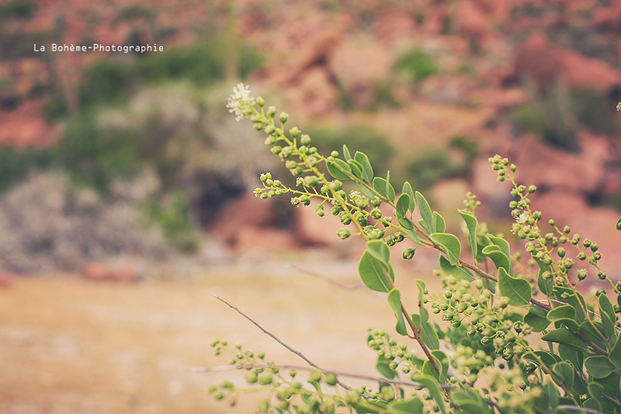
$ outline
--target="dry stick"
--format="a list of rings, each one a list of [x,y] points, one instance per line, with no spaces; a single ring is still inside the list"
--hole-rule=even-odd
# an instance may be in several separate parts
[[[237,312],[260,329],[264,333],[271,337],[281,345],[290,351],[301,358],[307,363],[311,366],[325,373],[325,371],[306,357],[305,355],[286,344],[273,334],[265,329],[251,318],[245,314],[236,307],[231,304],[225,300],[216,295],[212,295],[217,299],[224,303]],[[342,387],[348,390],[354,389],[353,388],[337,380],[337,383]]]
[[[301,272],[318,278],[326,282],[348,291],[352,291],[360,288],[364,286],[364,283],[359,283],[353,286],[349,287],[322,274],[309,270],[303,268],[291,263],[287,263],[287,265],[296,269]]]

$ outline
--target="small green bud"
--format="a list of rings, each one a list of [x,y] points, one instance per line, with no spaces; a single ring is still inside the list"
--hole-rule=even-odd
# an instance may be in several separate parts
[[[258,376],[256,372],[249,372],[246,376],[246,381],[250,384],[256,383],[258,379]]]
[[[260,131],[264,129],[264,125],[260,124],[261,123],[257,123],[253,125],[253,126],[255,130]],[[270,145],[267,142],[267,138],[266,141],[266,145]],[[271,145],[271,142],[270,143]]]
[[[571,228],[570,227],[566,225],[563,229],[563,232],[567,234],[569,234],[571,232]]]
[[[586,269],[579,269],[577,273],[577,277],[579,280],[583,280],[587,277],[588,273]]]
[[[597,243],[592,243],[590,246],[590,248],[592,252],[596,252],[597,251],[599,247]]]
[[[261,385],[267,385],[271,384],[273,380],[271,374],[267,374],[267,373],[258,377],[258,383]]]
[[[318,369],[314,369],[310,372],[309,376],[309,380],[312,381],[317,382],[321,381],[322,375],[321,371],[318,370]]]
[[[259,107],[263,108],[265,104],[264,98],[263,98],[260,96],[256,98],[256,102]]]
[[[564,257],[566,253],[565,249],[561,247],[562,248],[558,248],[557,252],[558,256],[562,258],[563,257]]]
[[[291,128],[289,132],[290,132],[290,134],[293,139],[297,139],[299,136],[301,132],[298,128],[299,127],[295,126]]]
[[[300,139],[300,143],[305,146],[307,146],[311,143],[311,139],[309,135],[307,134],[302,134]]]
[[[325,380],[328,385],[333,386],[337,384],[337,378],[334,374],[330,373],[329,373],[327,374],[326,375]]]
[[[341,239],[347,239],[351,234],[348,230],[344,228],[340,228],[337,232],[337,236]]]
[[[285,124],[287,122],[288,118],[289,115],[287,113],[283,112],[281,112],[280,116],[279,114],[279,119],[282,124]]]
[[[602,295],[605,295],[606,293],[604,289],[598,289],[596,292],[596,296],[598,297]]]
[[[274,118],[276,114],[276,108],[274,106],[270,106],[267,110],[267,116],[270,118]]]
[[[333,208],[332,206],[331,213],[332,215],[337,216],[339,215],[341,210],[339,206],[334,206]]]
[[[413,258],[415,253],[415,249],[411,248],[408,248],[404,250],[403,255],[403,259],[408,260],[412,259]]]
[[[531,185],[530,187],[529,185],[528,191],[530,194],[534,193],[537,189],[535,185]]]
[[[599,279],[604,280],[605,280],[607,276],[605,272],[601,271],[599,271],[597,276],[598,276]]]

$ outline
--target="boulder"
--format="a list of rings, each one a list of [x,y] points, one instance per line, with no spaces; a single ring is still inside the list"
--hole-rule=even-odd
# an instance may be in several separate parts
[[[239,229],[250,226],[255,227],[263,227],[272,223],[275,218],[273,204],[273,200],[263,200],[251,193],[245,193],[242,196],[228,203],[217,215],[208,228],[209,232],[221,239],[230,245],[234,245]]]
[[[583,152],[578,154],[562,151],[548,145],[531,136],[525,136],[514,146],[511,162],[517,165],[516,179],[528,186],[532,184],[545,189],[558,189],[576,192],[581,194],[594,193],[605,183],[605,173],[602,157],[606,147],[601,145],[585,143],[581,146],[584,148]]]

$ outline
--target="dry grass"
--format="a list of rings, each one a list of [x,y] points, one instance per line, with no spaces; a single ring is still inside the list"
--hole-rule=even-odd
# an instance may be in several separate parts
[[[98,413],[253,413],[257,399],[253,397],[242,398],[239,405],[233,408],[213,400],[204,389],[224,377],[243,384],[243,376],[237,373],[190,374],[185,369],[191,367],[228,364],[228,357],[215,358],[209,344],[214,338],[227,339],[256,351],[263,350],[276,362],[301,364],[298,359],[212,296],[216,294],[230,301],[286,342],[325,368],[373,374],[374,354],[365,346],[366,327],[383,327],[390,331],[395,321],[383,298],[365,289],[350,292],[337,289],[323,282],[279,265],[274,265],[260,273],[219,272],[185,280],[146,282],[136,285],[97,284],[68,276],[18,279],[12,288],[0,292],[0,412],[8,414],[44,413],[49,414]],[[338,280],[351,285],[357,283],[356,267],[354,263]],[[411,290],[413,300],[416,295],[413,278],[404,276],[403,292]],[[408,307],[415,310],[414,301]]]

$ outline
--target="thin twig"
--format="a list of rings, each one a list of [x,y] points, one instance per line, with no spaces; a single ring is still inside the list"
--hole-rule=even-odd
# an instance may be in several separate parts
[[[271,337],[281,345],[291,352],[298,356],[311,366],[325,373],[325,371],[313,362],[300,352],[294,349],[282,341],[276,336],[265,329],[251,318],[245,314],[236,307],[217,295],[213,295],[214,297],[227,305],[256,326],[264,333]],[[337,382],[340,386],[348,390],[353,388],[338,381]]]
[[[301,272],[320,279],[324,281],[340,288],[344,290],[351,291],[356,290],[364,286],[364,283],[359,283],[353,286],[347,286],[324,275],[314,271],[308,270],[291,263],[287,263],[288,266],[292,267]]]
[[[559,410],[563,410],[580,412],[584,412],[588,414],[604,414],[594,409],[587,408],[569,405],[560,405],[555,408],[555,409]]]

